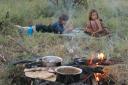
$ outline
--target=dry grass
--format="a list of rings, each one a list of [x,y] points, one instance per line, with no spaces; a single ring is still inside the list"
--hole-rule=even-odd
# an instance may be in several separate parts
[[[0,61],[0,85],[10,85],[8,83],[6,84],[7,78],[9,72],[7,71],[10,64],[14,61],[22,60],[27,59],[32,59],[33,57],[38,55],[41,56],[53,55],[63,57],[66,63],[67,62],[73,57],[89,57],[89,56],[92,52],[99,51],[99,50],[103,52],[110,58],[114,57],[115,58],[120,58],[124,60],[124,64],[120,65],[116,65],[112,68],[114,69],[113,73],[115,76],[117,81],[119,82],[123,80],[127,80],[128,76],[127,73],[128,73],[127,69],[128,69],[127,65],[128,59],[127,60],[128,54],[128,33],[127,26],[128,28],[127,21],[128,23],[127,12],[128,5],[127,4],[127,0],[98,0],[94,2],[94,0],[88,0],[89,4],[89,8],[87,10],[83,10],[73,9],[67,11],[69,11],[69,15],[72,16],[71,21],[73,22],[74,26],[75,27],[79,27],[83,28],[83,26],[88,19],[88,15],[89,9],[96,8],[100,14],[101,18],[103,19],[105,23],[112,31],[112,37],[108,37],[96,38],[90,37],[84,34],[79,37],[78,36],[74,38],[68,37],[63,37],[59,35],[44,33],[35,33],[33,37],[28,37],[25,35],[22,37],[18,36],[17,29],[9,25],[5,24],[5,30],[13,39],[14,40],[10,39],[7,35],[1,35],[0,33],[0,53],[4,56],[7,61],[8,62],[1,62],[1,58]],[[44,0],[44,3],[42,3],[42,0],[21,0],[20,3],[15,0],[1,0],[0,3],[0,11],[2,11],[0,14],[0,21],[4,19],[6,12],[9,11],[11,17],[6,20],[5,21],[13,23],[19,23],[22,25],[28,25],[28,22],[30,18],[31,18],[34,24],[39,23],[49,24],[50,23],[55,20],[57,20],[55,18],[60,14],[62,10],[60,11],[59,11],[53,7],[48,10],[46,10],[47,6],[47,0]],[[56,14],[51,17],[44,17],[48,12],[49,10],[52,11],[54,10]],[[8,30],[8,29],[12,29],[13,31]],[[7,25],[7,29],[6,31],[6,27]],[[11,5],[14,4],[16,5]],[[22,8],[24,7],[25,9]]]
[[[113,70],[111,70],[111,74],[112,74],[115,81],[116,81],[116,85],[120,85],[124,83],[127,85],[128,83],[128,65],[124,64],[119,64],[115,65],[109,67]]]

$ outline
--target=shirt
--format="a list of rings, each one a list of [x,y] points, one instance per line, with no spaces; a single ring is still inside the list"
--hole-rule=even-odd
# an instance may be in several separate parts
[[[51,26],[55,33],[62,34],[64,32],[64,28],[63,24],[61,24],[58,22],[55,23],[51,25]]]
[[[90,31],[95,32],[98,30],[99,30],[99,28],[96,22],[97,21],[89,21],[87,25],[87,27]]]

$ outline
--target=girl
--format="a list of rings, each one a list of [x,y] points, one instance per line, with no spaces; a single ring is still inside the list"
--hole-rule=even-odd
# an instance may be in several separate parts
[[[109,33],[106,28],[103,24],[101,19],[99,17],[98,12],[94,9],[90,11],[89,16],[89,20],[85,28],[84,32],[92,36],[98,37],[103,36],[109,34]]]

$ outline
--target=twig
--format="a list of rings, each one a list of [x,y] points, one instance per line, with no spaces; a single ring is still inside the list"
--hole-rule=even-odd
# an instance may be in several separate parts
[[[93,74],[94,73],[90,74],[85,80],[82,81],[87,81],[87,79],[89,79]]]

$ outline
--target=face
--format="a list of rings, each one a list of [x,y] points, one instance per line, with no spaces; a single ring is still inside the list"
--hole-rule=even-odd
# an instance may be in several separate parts
[[[67,21],[61,20],[61,24],[65,25]]]
[[[93,12],[91,16],[91,19],[94,20],[98,18],[97,13],[95,12]]]

